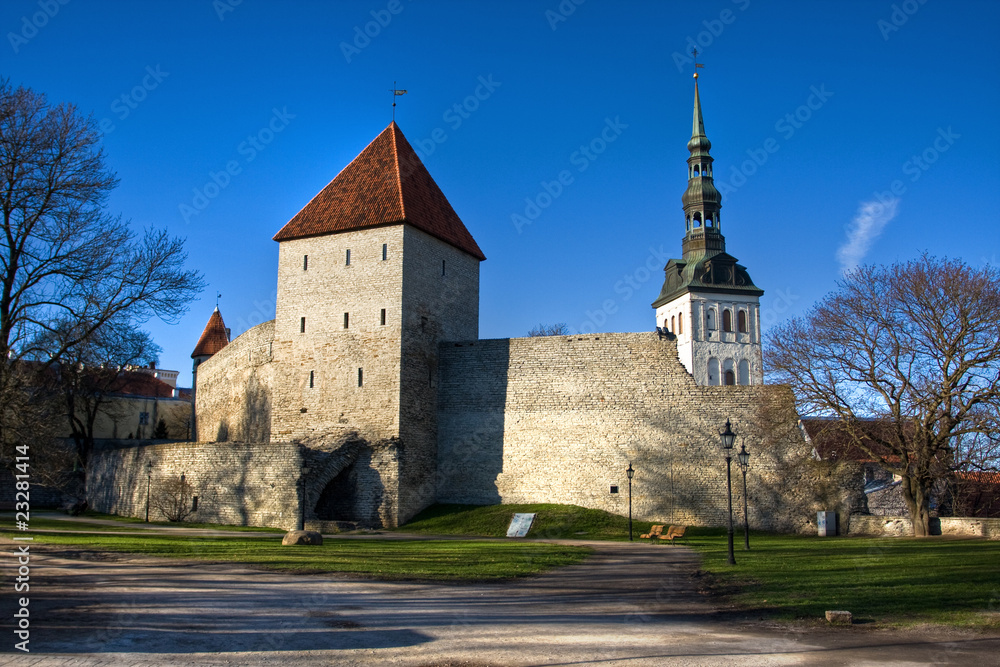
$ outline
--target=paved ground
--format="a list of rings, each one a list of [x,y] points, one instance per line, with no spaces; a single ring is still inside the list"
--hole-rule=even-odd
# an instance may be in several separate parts
[[[588,562],[527,580],[501,584],[456,585],[376,582],[324,576],[300,576],[263,573],[226,565],[182,564],[172,560],[127,558],[113,561],[81,561],[32,550],[31,655],[13,655],[9,629],[0,651],[0,665],[189,665],[398,665],[402,666],[615,665],[634,667],[658,665],[1000,665],[1000,637],[933,632],[881,632],[862,629],[777,629],[730,618],[697,594],[696,555],[683,547],[595,543],[596,554]]]

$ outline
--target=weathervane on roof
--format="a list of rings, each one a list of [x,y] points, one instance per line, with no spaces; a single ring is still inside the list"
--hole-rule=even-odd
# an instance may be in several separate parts
[[[391,91],[393,94],[392,115],[392,119],[394,122],[395,114],[395,110],[396,104],[395,97],[403,95],[407,93],[408,91],[404,89],[396,89],[396,81],[394,81],[393,86],[394,86]]]
[[[698,79],[698,75],[697,68],[704,68],[704,64],[699,64],[697,61],[698,52],[696,48],[692,48],[692,55],[694,60],[695,66],[695,72],[693,78],[697,80]]]
[[[221,292],[217,292],[216,305],[216,309],[218,309],[219,303],[219,299],[220,299],[222,295]]]

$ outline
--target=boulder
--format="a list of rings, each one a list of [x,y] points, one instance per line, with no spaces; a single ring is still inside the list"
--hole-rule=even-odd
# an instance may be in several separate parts
[[[67,502],[61,508],[68,514],[72,516],[81,516],[88,508],[88,501],[75,499]]]
[[[849,611],[836,610],[838,611],[826,611],[825,614],[826,619],[829,623],[839,625],[852,625],[852,613]]]
[[[316,531],[298,530],[291,530],[283,538],[282,545],[321,545],[323,542],[322,534]]]

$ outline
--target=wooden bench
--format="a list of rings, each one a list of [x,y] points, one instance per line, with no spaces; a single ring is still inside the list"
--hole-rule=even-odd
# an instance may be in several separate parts
[[[684,536],[686,530],[686,526],[670,526],[668,530],[666,535],[660,535],[660,539],[669,540],[672,544],[676,538],[681,538]]]
[[[662,532],[664,528],[664,525],[653,525],[651,528],[649,533],[640,535],[640,539],[644,539],[647,538],[651,539],[662,538]]]

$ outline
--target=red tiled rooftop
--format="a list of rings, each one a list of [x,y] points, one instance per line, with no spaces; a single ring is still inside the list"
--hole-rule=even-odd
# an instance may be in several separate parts
[[[273,237],[275,242],[362,229],[383,225],[407,223],[481,260],[486,259],[481,250],[396,124],[392,123],[379,135]]]
[[[212,314],[207,324],[192,353],[192,358],[205,355],[214,355],[226,346],[229,342],[228,334],[220,312],[217,307]]]

